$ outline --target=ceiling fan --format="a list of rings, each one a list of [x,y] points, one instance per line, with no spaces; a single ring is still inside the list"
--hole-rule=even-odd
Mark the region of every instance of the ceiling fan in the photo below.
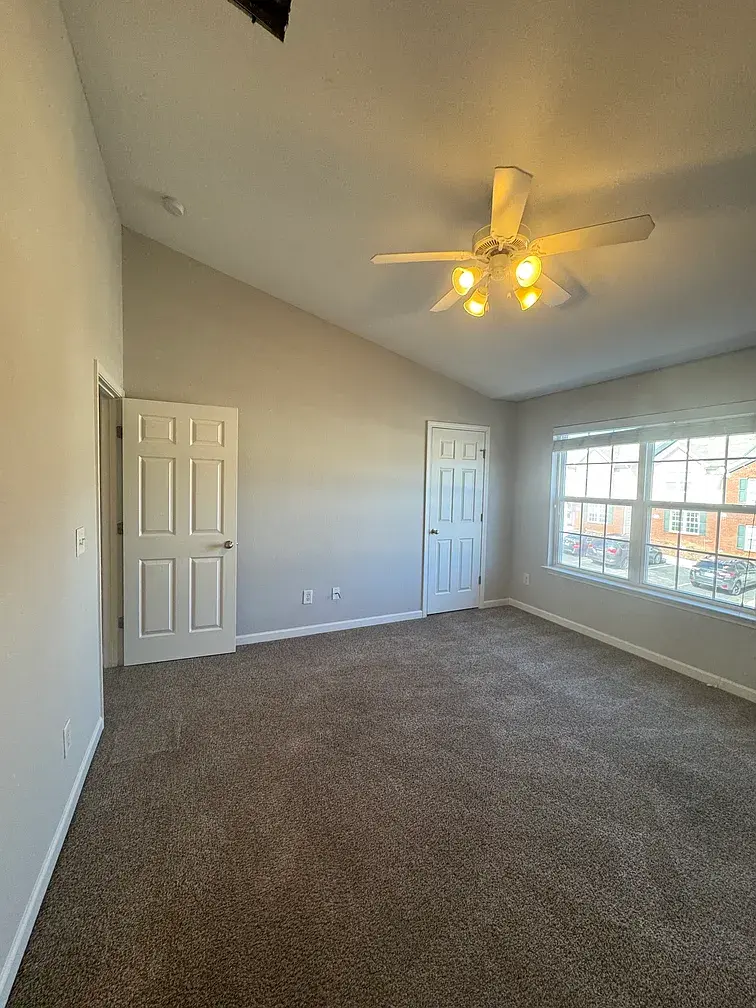
[[[648,239],[655,225],[650,215],[643,215],[531,239],[521,220],[534,176],[514,166],[496,168],[494,172],[491,223],[473,234],[472,251],[429,252],[376,254],[371,260],[374,264],[443,261],[469,264],[455,267],[452,272],[452,289],[430,308],[432,312],[446,311],[467,295],[463,308],[474,317],[482,317],[488,310],[489,286],[491,281],[512,282],[514,294],[524,312],[540,300],[550,307],[562,305],[571,295],[543,272],[542,258],[573,251]]]

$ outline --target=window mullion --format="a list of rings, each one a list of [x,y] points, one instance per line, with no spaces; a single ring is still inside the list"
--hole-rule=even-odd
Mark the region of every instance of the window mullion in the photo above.
[[[552,455],[552,498],[553,504],[550,517],[549,554],[549,562],[556,562],[559,558],[559,549],[562,505],[564,492],[564,475],[566,463],[566,456],[562,453]]]
[[[643,578],[644,562],[644,551],[650,512],[648,506],[651,488],[651,466],[652,454],[649,443],[641,443],[639,451],[639,458],[638,475],[639,479],[638,492],[638,501],[632,510],[629,551],[628,558],[628,579],[630,583],[640,584]]]

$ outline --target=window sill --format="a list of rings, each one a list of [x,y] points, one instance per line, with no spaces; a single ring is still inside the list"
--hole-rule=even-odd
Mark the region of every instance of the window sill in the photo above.
[[[645,586],[630,585],[600,576],[591,574],[577,573],[568,567],[546,564],[541,568],[558,576],[618,592],[626,595],[637,596],[689,612],[693,611],[742,626],[756,626],[756,613],[734,611],[728,607],[713,603],[704,603],[691,599],[685,599]]]

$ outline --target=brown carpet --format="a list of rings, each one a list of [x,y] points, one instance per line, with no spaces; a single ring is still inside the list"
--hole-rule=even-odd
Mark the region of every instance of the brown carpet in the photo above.
[[[117,670],[107,676],[107,726],[10,1000],[11,1008],[138,1008],[149,1006],[289,1008],[641,1008],[745,1008],[756,1003],[754,764],[755,706],[513,609],[497,609],[249,647],[229,656]]]

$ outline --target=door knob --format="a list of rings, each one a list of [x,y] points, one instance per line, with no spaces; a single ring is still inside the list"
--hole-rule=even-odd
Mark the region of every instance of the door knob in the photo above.
[[[430,529],[429,534],[433,535],[437,535],[438,533],[438,529]]]
[[[235,545],[233,541],[229,539],[224,542],[223,545],[225,549],[232,549]]]

